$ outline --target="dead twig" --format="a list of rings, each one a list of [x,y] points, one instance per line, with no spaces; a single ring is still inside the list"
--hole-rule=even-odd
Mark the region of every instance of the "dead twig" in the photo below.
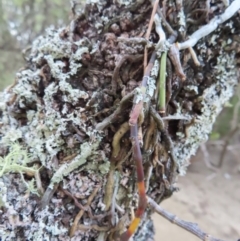
[[[75,218],[71,228],[70,231],[70,237],[73,237],[75,233],[76,230],[80,228],[79,227],[78,223],[85,211],[84,209],[81,209]],[[91,204],[98,191],[100,187],[100,186],[101,185],[97,186],[89,197],[87,203],[85,207],[85,210],[87,207],[88,209]]]
[[[62,189],[64,188],[60,186],[60,190],[66,195],[70,197],[72,199],[73,199],[75,206],[76,206],[80,209],[85,210],[83,211],[88,211],[88,208],[87,208],[80,203],[78,202],[77,198],[76,198],[69,192],[65,189]]]
[[[120,141],[121,139],[129,129],[130,128],[128,122],[124,122],[120,127],[116,133],[115,134],[113,138],[112,145],[112,158],[116,158],[118,155],[120,151]]]
[[[166,30],[170,36],[168,40],[170,43],[174,43],[177,38],[177,32],[173,30],[173,29],[170,24],[166,21],[166,19],[159,6],[157,8],[157,12],[160,17],[162,21],[162,25],[166,28]],[[154,0],[150,0],[151,3],[154,4]]]
[[[164,123],[161,117],[156,111],[153,107],[150,107],[150,113],[155,121],[156,121],[157,126],[158,130],[162,133],[164,140],[165,144],[166,144],[169,151],[174,165],[173,164],[173,169],[174,171],[177,167],[178,169],[178,163],[176,158],[174,154],[173,148],[173,144],[171,139],[167,131],[164,126]]]
[[[202,38],[208,35],[218,28],[218,26],[226,21],[232,17],[240,8],[240,2],[239,0],[235,0],[227,7],[224,13],[219,16],[215,16],[208,24],[202,27],[191,35],[188,40],[182,43],[179,43],[178,46],[179,50],[185,49],[191,47],[192,47]]]
[[[190,53],[194,63],[196,66],[200,66],[201,65],[193,48],[191,47],[188,48],[188,49]]]
[[[173,65],[175,69],[176,74],[177,74],[182,81],[186,80],[186,75],[185,75],[183,70],[182,67],[179,54],[179,50],[177,46],[175,45],[177,44],[173,44],[170,48],[168,52],[168,57],[170,58]]]
[[[236,132],[238,131],[239,127],[240,126],[237,126],[229,132],[227,136],[227,139],[226,139],[222,150],[220,156],[220,160],[217,166],[219,169],[222,166],[223,162],[227,149],[228,145],[229,145],[230,141]]]
[[[147,129],[144,140],[144,144],[143,149],[145,152],[149,150],[151,139],[154,133],[156,125],[155,127],[155,123],[152,117],[150,117],[150,121],[149,126]]]
[[[151,31],[154,19],[155,13],[156,13],[159,2],[159,0],[155,0],[155,2],[153,4],[153,8],[151,16],[148,27],[146,35],[146,39],[148,40],[150,36]],[[144,54],[144,76],[145,74],[145,70],[147,66],[148,53],[147,52],[147,48],[145,45]]]
[[[119,173],[116,173],[115,176],[115,185],[112,197],[111,215],[111,222],[112,226],[115,226],[116,222],[115,212],[116,206],[116,198],[118,190],[119,184]]]
[[[121,68],[124,62],[128,60],[129,61],[132,63],[136,62],[142,59],[143,55],[141,54],[137,55],[126,55],[122,56],[116,65],[116,66],[113,72],[112,79],[112,90],[115,94],[116,93],[117,87],[118,84],[121,88],[122,87],[122,83],[121,79],[119,75],[120,68]]]
[[[98,130],[99,131],[104,129],[117,120],[119,115],[120,115],[122,110],[123,110],[125,104],[131,100],[134,96],[134,92],[132,92],[124,96],[120,102],[118,107],[111,115],[107,117],[101,122],[96,125],[96,130]]]
[[[212,237],[208,234],[204,232],[199,228],[198,224],[190,222],[185,221],[177,217],[176,215],[172,214],[165,210],[152,199],[149,196],[148,198],[148,202],[151,207],[159,214],[171,222],[184,229],[187,231],[188,231],[202,240],[213,241],[224,241],[213,237]]]
[[[103,226],[103,227],[96,225],[84,225],[80,224],[77,226],[77,230],[87,231],[90,230],[95,230],[103,232],[106,232],[110,230],[110,227],[108,226]]]
[[[108,174],[107,182],[106,184],[104,198],[105,210],[109,210],[110,206],[111,206],[114,186],[115,184],[114,175],[116,167],[115,162],[112,161],[110,165],[110,168]]]

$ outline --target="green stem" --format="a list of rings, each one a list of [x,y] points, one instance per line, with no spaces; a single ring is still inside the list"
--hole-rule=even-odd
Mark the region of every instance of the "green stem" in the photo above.
[[[159,93],[158,102],[158,106],[160,113],[165,113],[166,99],[166,68],[167,52],[163,52],[161,56],[160,65],[159,83]]]

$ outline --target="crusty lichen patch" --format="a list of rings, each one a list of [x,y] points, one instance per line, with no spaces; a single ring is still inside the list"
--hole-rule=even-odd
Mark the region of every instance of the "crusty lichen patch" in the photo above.
[[[184,175],[186,171],[186,167],[191,156],[195,154],[200,144],[207,141],[208,137],[212,130],[213,125],[215,122],[217,117],[223,108],[224,104],[231,98],[234,93],[234,90],[238,82],[237,71],[235,66],[235,62],[234,53],[230,54],[220,55],[217,59],[217,63],[214,69],[214,73],[216,77],[217,82],[213,84],[208,88],[206,88],[201,96],[197,100],[202,105],[201,111],[201,115],[195,116],[193,123],[186,128],[186,138],[184,137],[184,141],[175,143],[174,151],[176,156],[177,157],[181,167],[180,170],[180,174]]]
[[[33,201],[29,198],[30,208],[22,203],[27,189],[32,192],[39,195],[35,188],[34,176],[30,182],[24,179],[24,173],[32,171],[32,176],[37,170],[27,166],[27,161],[40,163],[43,169],[45,168],[53,173],[49,188],[59,183],[65,179],[82,165],[86,163],[88,157],[98,160],[95,164],[101,166],[94,171],[104,175],[108,174],[105,163],[109,166],[108,159],[100,160],[95,151],[98,147],[101,137],[93,127],[86,124],[90,117],[83,112],[83,108],[79,106],[79,101],[87,102],[91,97],[87,91],[72,86],[68,81],[82,69],[81,59],[83,54],[90,53],[88,42],[83,39],[74,43],[74,52],[72,42],[61,39],[60,35],[62,30],[47,29],[45,36],[39,37],[33,44],[30,56],[30,67],[17,73],[17,82],[12,88],[1,93],[1,134],[0,145],[4,148],[14,147],[13,142],[20,142],[18,152],[9,150],[9,154],[1,159],[0,168],[0,176],[4,175],[4,179],[0,179],[1,189],[0,205],[6,207],[9,211],[2,214],[1,223],[15,223],[11,228],[0,230],[1,240],[18,239],[18,229],[23,226],[25,230],[24,236],[32,240],[56,240],[52,236],[60,240],[69,240],[67,228],[61,224],[62,218],[55,220],[56,216],[62,217],[63,205],[56,197],[51,202],[56,204],[55,209],[48,207],[37,214],[36,223],[28,213],[32,213],[37,199],[39,203],[40,197]],[[25,191],[21,186],[21,191],[12,192],[13,185],[16,181],[16,176],[25,187]],[[73,155],[74,157],[61,165],[59,156],[63,152],[63,158]],[[90,191],[99,180],[91,181],[88,185]],[[11,184],[5,180],[5,176],[15,181]],[[21,151],[21,144],[24,149],[25,157]],[[12,199],[16,199],[15,204],[11,205]],[[12,154],[17,162],[13,164]],[[69,62],[68,71],[64,69]],[[49,72],[43,70],[47,65]],[[24,221],[19,221],[20,215]],[[31,222],[31,229],[27,228]],[[55,97],[59,96],[58,102]],[[13,100],[14,104],[9,104]],[[8,174],[13,172],[18,174]],[[86,192],[86,197],[90,194]],[[71,186],[67,187],[71,190]]]

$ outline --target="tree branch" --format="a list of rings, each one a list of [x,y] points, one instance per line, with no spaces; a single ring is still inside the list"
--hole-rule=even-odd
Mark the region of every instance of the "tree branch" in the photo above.
[[[151,207],[154,208],[155,211],[163,217],[170,221],[171,222],[182,228],[196,236],[202,240],[215,241],[223,241],[223,240],[215,238],[206,233],[199,228],[198,224],[190,222],[185,221],[177,217],[176,215],[172,214],[165,210],[152,199],[149,196],[148,198],[148,202]]]

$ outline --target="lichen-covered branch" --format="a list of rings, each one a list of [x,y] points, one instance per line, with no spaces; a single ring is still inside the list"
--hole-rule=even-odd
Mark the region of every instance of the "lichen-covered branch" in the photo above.
[[[205,9],[206,0],[180,1],[176,4],[168,4],[172,1],[150,1],[115,1],[109,0],[99,1],[89,0],[81,13],[76,11],[72,4],[73,18],[67,27],[59,29],[49,28],[44,35],[35,40],[26,59],[26,67],[17,72],[15,84],[0,94],[0,204],[2,208],[0,218],[0,237],[4,240],[117,240],[123,235],[122,240],[128,240],[132,234],[133,240],[153,240],[153,229],[149,218],[151,210],[145,210],[146,202],[144,183],[146,183],[148,196],[159,203],[174,192],[177,175],[185,175],[191,157],[202,143],[206,141],[218,114],[234,92],[239,79],[239,16],[236,12],[239,7],[239,1],[235,0],[228,6],[214,2]],[[158,76],[166,77],[166,87],[162,102],[165,108],[164,116],[158,112]],[[11,143],[19,143],[21,149],[28,153],[28,162],[24,163],[25,156],[18,154],[14,156],[17,163],[11,163]],[[167,51],[160,68],[158,59],[161,53]],[[30,191],[25,189],[34,189],[35,179],[38,193]],[[151,27],[155,10],[155,29]],[[128,129],[135,131],[132,140]],[[143,61],[143,57],[148,65],[146,70]],[[148,30],[148,40],[143,38]]]
[[[181,50],[187,48],[192,47],[202,38],[209,35],[211,33],[215,30],[216,30],[218,26],[226,21],[232,17],[240,8],[240,2],[236,0],[234,0],[227,8],[222,15],[214,17],[209,23],[202,27],[191,35],[187,41],[178,44],[178,48]]]
[[[171,222],[191,233],[196,236],[200,239],[202,240],[217,241],[224,241],[216,238],[215,238],[201,230],[198,225],[197,223],[187,222],[175,216],[177,215],[172,214],[165,210],[152,199],[148,197],[148,202],[151,207],[159,214]]]

